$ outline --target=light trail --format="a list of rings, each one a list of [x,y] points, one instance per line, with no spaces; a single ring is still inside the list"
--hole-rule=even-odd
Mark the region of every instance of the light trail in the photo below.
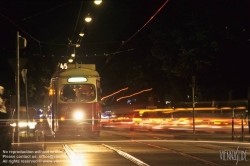
[[[126,96],[118,98],[117,101],[118,101],[125,98],[131,97],[138,94],[148,91],[151,91],[153,89],[151,88],[149,89],[143,90],[139,92]]]
[[[123,89],[122,89],[111,94],[100,99],[103,100],[104,100],[104,99],[112,96],[120,92],[128,89],[128,87]]]

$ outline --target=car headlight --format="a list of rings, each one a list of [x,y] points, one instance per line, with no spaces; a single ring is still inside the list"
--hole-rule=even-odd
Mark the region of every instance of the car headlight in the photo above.
[[[76,120],[80,120],[83,119],[83,115],[84,116],[82,112],[78,111],[74,113],[74,117]]]
[[[19,122],[18,124],[20,125],[17,125],[21,128],[26,127],[28,126],[30,130],[31,129],[34,129],[37,123],[38,122],[28,122],[28,125],[27,123],[27,122]],[[10,123],[10,126],[15,127],[16,125],[16,123],[12,123],[11,125]]]

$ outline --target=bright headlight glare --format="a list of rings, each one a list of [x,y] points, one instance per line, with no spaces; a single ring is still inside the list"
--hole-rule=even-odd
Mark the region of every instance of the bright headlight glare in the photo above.
[[[80,120],[83,119],[83,113],[79,111],[78,111],[74,113],[74,117],[76,120]]]
[[[34,129],[37,123],[38,122],[28,122],[28,125],[29,129]],[[20,128],[25,127],[27,127],[27,122],[19,122],[19,126]],[[11,125],[10,123],[10,126],[15,127],[16,125],[16,123],[12,123]]]

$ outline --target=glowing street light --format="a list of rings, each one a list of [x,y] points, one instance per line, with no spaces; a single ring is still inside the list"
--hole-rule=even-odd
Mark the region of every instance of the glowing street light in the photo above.
[[[93,2],[97,5],[100,5],[102,2],[102,0],[96,0]]]
[[[69,61],[67,62],[72,63],[73,61],[73,59],[71,58],[67,60]]]
[[[79,36],[83,37],[85,35],[84,32],[80,32],[79,35]],[[86,19],[86,18],[85,17],[85,19]]]
[[[87,15],[89,16],[85,17],[85,21],[87,22],[91,22],[92,20],[92,19],[89,14]]]

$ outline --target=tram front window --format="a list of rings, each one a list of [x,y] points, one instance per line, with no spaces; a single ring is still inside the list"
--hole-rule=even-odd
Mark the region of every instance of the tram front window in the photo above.
[[[96,95],[94,85],[88,84],[77,84],[75,85],[64,85],[61,90],[60,94],[60,98],[62,101],[69,102],[86,102],[93,101],[95,99]]]

